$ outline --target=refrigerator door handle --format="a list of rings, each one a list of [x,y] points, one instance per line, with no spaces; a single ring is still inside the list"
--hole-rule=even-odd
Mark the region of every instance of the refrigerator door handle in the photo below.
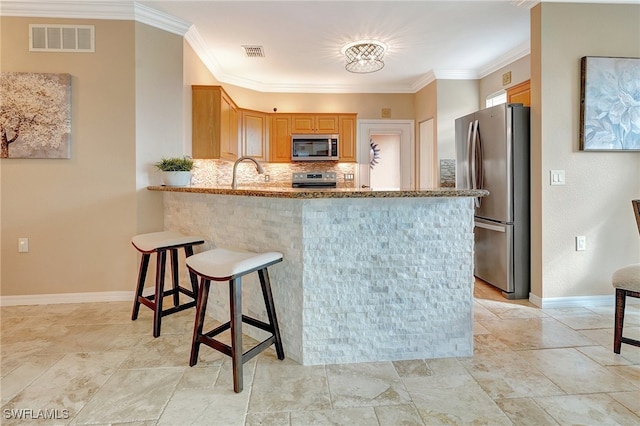
[[[474,122],[472,120],[469,124],[467,137],[466,141],[466,145],[468,152],[467,159],[468,163],[466,169],[467,188],[473,189],[471,181],[471,166],[473,157],[472,156],[471,146],[472,142],[472,131],[474,126]]]
[[[504,226],[490,224],[482,222],[477,222],[477,221],[473,224],[477,227],[493,231],[502,232],[502,233],[506,232],[506,227]]]
[[[478,189],[477,174],[476,166],[477,156],[476,158],[477,153],[476,151],[477,147],[476,142],[477,142],[479,121],[475,120],[473,123],[473,130],[472,134],[470,151],[471,153],[471,162],[470,160],[472,182],[471,189]],[[476,208],[480,208],[480,197],[475,197],[474,201]]]

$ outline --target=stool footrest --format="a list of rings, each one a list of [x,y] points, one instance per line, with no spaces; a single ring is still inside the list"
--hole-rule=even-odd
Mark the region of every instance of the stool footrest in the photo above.
[[[273,333],[273,327],[270,325],[264,322],[248,316],[246,315],[242,315],[242,321],[257,328],[259,328],[265,331]],[[202,336],[210,337],[211,338],[231,328],[231,322],[229,321],[205,333],[202,333]]]
[[[195,301],[191,301],[180,305],[176,307],[172,307],[168,309],[163,310],[162,313],[163,316],[168,315],[197,306]]]
[[[637,340],[625,337],[622,337],[621,339],[621,343],[624,343],[640,347],[640,340]]]
[[[184,294],[192,298],[192,299],[196,300],[197,296],[197,295],[193,293],[193,291],[187,289],[181,286],[179,286],[177,290],[177,292]],[[167,290],[164,290],[162,297],[163,296],[164,297],[172,295],[176,293],[176,289],[171,289]],[[140,296],[140,297],[148,300],[151,301],[155,300],[155,294],[151,294],[147,296]]]
[[[197,337],[197,342],[204,344],[228,356],[232,356],[232,347],[207,335],[201,335]],[[263,341],[242,354],[242,363],[245,363],[257,355],[270,346],[275,342],[275,336],[272,335]]]

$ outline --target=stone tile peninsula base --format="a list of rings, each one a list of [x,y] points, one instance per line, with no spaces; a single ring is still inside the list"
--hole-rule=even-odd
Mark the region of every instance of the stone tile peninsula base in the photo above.
[[[471,356],[473,351],[473,199],[468,195],[433,195],[365,197],[302,197],[270,196],[253,192],[208,193],[196,190],[148,187],[163,192],[165,229],[203,236],[207,240],[200,250],[227,246],[256,251],[274,250],[284,253],[284,261],[270,269],[273,292],[286,356],[304,365],[309,365]],[[267,319],[257,280],[244,280],[243,309],[247,315]],[[228,320],[228,288],[223,284],[211,286],[208,314],[222,323]]]

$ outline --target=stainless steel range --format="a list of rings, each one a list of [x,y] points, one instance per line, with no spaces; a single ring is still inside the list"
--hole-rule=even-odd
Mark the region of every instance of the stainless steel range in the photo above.
[[[337,174],[334,172],[310,172],[306,173],[302,172],[303,173],[292,173],[292,188],[335,188],[337,184]]]

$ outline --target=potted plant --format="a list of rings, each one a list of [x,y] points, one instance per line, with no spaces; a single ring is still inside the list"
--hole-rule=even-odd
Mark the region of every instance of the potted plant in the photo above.
[[[194,167],[194,163],[192,159],[186,156],[184,157],[177,157],[163,158],[157,163],[155,165],[162,173],[163,185],[170,186],[188,186],[191,181],[191,171]]]

